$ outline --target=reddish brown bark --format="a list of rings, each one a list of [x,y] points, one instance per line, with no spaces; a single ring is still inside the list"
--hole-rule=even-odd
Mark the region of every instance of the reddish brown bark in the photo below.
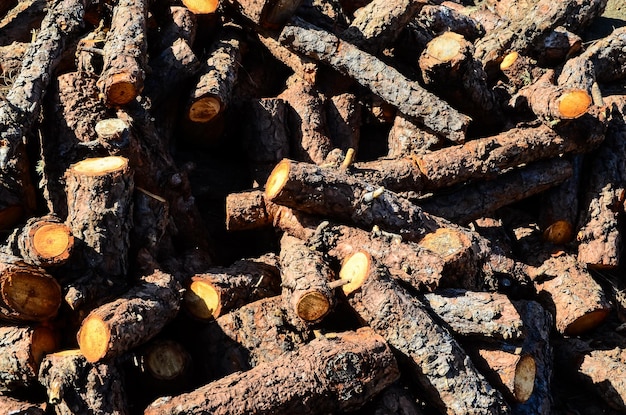
[[[10,414],[13,415],[45,415],[45,411],[46,405],[39,403],[33,403],[25,401],[12,398],[8,396],[0,396],[0,406]]]
[[[443,146],[443,140],[435,134],[424,129],[419,126],[409,118],[400,113],[395,116],[395,117],[388,136],[388,152],[387,157],[392,158],[400,158],[413,155],[423,154]]]
[[[364,328],[356,332],[345,332],[316,339],[296,351],[273,363],[262,364],[248,371],[236,373],[210,383],[191,392],[177,396],[158,399],[146,408],[145,414],[189,414],[203,412],[218,414],[260,414],[269,412],[284,413],[314,414],[359,408],[373,395],[398,379],[399,373],[393,354],[382,338],[369,329]],[[272,378],[271,384],[266,383],[267,378]]]
[[[341,93],[330,97],[326,104],[326,111],[327,129],[334,147],[346,152],[351,148],[356,151],[358,148],[360,137],[361,119],[362,121],[361,111],[362,107],[357,96],[351,93]]]

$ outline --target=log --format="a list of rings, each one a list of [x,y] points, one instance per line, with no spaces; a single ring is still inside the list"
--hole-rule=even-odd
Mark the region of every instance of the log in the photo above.
[[[217,9],[219,5],[219,1],[215,0],[183,0],[182,2],[192,13],[197,14],[210,14],[214,13]]]
[[[5,46],[0,46],[0,74],[3,79],[3,84],[2,88],[3,90],[10,85],[10,79],[14,78],[21,68],[21,63],[25,54],[29,44],[25,42],[14,42]],[[4,91],[1,95],[4,96]]]
[[[83,27],[84,4],[82,0],[57,0],[50,7],[34,40],[30,45],[24,57],[19,75],[15,79],[4,100],[0,104],[0,179],[0,192],[2,196],[0,206],[0,229],[5,229],[16,223],[24,214],[29,215],[35,208],[34,191],[28,171],[28,163],[23,143],[23,137],[27,135],[37,120],[44,93],[55,69],[61,59],[63,53],[73,39]]]
[[[30,327],[26,326],[2,326],[0,330],[0,364],[2,376],[0,378],[0,390],[4,393],[22,392],[37,386],[37,377],[39,368],[45,354],[56,350],[58,343],[57,335],[50,328],[43,326]]]
[[[400,158],[413,155],[420,155],[444,146],[443,140],[438,136],[426,130],[401,113],[398,113],[394,118],[391,128],[388,135],[388,152],[386,156],[390,158]]]
[[[25,0],[17,2],[16,6],[12,8],[4,16],[0,16],[0,27],[2,27],[2,32],[0,35],[0,45],[8,45],[15,41],[20,42],[31,42],[33,38],[32,30],[40,28],[42,21],[45,17],[48,5],[46,0]]]
[[[348,220],[366,228],[377,224],[387,231],[400,233],[403,238],[418,241],[427,233],[438,228],[434,220],[426,215],[420,208],[395,194],[381,187],[376,188],[372,185],[340,172],[305,163],[284,159],[272,171],[265,187],[265,200],[297,209],[307,213],[329,216],[338,220]]]
[[[57,217],[53,215],[46,215],[41,217],[36,217],[30,218],[22,228],[18,228],[8,237],[4,251],[8,254],[23,258],[25,262],[37,266],[46,268],[61,265],[67,262],[70,258],[74,244],[74,238],[69,227],[65,224]]]
[[[548,70],[535,82],[519,90],[517,95],[513,99],[515,102],[512,107],[518,107],[522,105],[528,105],[535,115],[548,124],[553,124],[557,121],[577,118],[586,113],[592,103],[592,97],[585,89],[571,88],[556,85],[554,82],[554,71]]]
[[[0,258],[0,320],[19,322],[32,321],[45,321],[55,317],[61,304],[61,288],[58,282],[42,268],[25,263],[21,258],[1,253]]]
[[[191,392],[173,397],[159,398],[145,409],[145,415],[157,414],[192,413],[239,414],[284,413],[317,414],[343,410],[356,409],[399,377],[399,371],[392,353],[384,340],[370,329],[364,328],[356,332],[346,332],[316,339],[296,352],[270,364],[262,364],[248,371],[236,373],[210,383]],[[273,380],[270,384],[265,381],[269,377]]]
[[[133,174],[130,169],[128,159],[118,156],[111,156],[99,158],[89,158],[71,165],[64,175],[68,203],[68,216],[66,221],[74,236],[81,243],[75,249],[83,265],[110,278],[123,277],[127,274],[128,266],[129,233],[132,226],[132,194],[134,187]],[[77,261],[73,261],[75,266],[82,264]]]
[[[583,48],[583,41],[581,37],[561,26],[554,29],[545,39],[539,50],[535,53],[539,62],[544,66],[555,66],[566,61],[572,56],[576,55]]]
[[[46,389],[48,400],[57,415],[69,415],[77,413],[104,413],[114,415],[125,415],[130,413],[127,406],[127,398],[123,385],[122,376],[114,361],[91,363],[83,356],[79,350],[66,350],[47,355],[43,360],[39,369],[38,379]]]
[[[259,42],[269,51],[271,55],[291,69],[299,78],[313,85],[316,83],[318,74],[318,65],[313,59],[299,55],[290,51],[290,50],[283,46],[273,37],[271,35],[261,32],[257,34]]]
[[[290,144],[291,138],[288,130],[290,109],[284,99],[278,98],[261,98],[252,99],[245,104],[244,110],[249,116],[249,121],[244,128],[244,142],[246,153],[251,163],[262,165],[274,165],[284,158],[289,157],[291,148]],[[263,183],[268,177],[263,177]]]
[[[114,107],[126,105],[137,97],[142,91],[144,86],[147,50],[146,27],[146,22],[148,10],[148,3],[144,0],[122,0],[115,5],[110,26],[103,49],[104,57],[104,65],[98,81],[98,86],[104,96],[105,101],[108,106]]]
[[[313,339],[313,331],[304,325],[292,326],[288,313],[283,307],[283,301],[281,296],[266,298],[249,303],[218,317],[213,321],[197,330],[194,336],[190,350],[194,358],[194,363],[197,367],[196,373],[206,382],[218,379],[238,371],[246,371],[259,365],[277,361],[284,355],[295,351]]]
[[[389,345],[398,351],[401,360],[433,406],[441,413],[454,414],[503,414],[510,413],[510,409],[501,394],[491,387],[474,366],[460,346],[448,331],[434,321],[423,304],[411,296],[392,280],[387,269],[377,265],[366,251],[358,251],[343,262],[339,276],[349,282],[341,287],[350,304],[360,318],[385,338]]]
[[[344,169],[346,173],[358,179],[377,186],[381,186],[396,193],[411,192],[419,193],[423,188],[423,183],[422,174],[414,158],[411,154],[404,157],[392,158],[381,158],[376,160],[353,163]]]
[[[522,352],[494,349],[481,349],[477,352],[480,358],[475,360],[477,366],[484,370],[485,375],[495,387],[499,387],[500,391],[511,401],[515,403],[524,403],[531,397],[534,388],[536,373],[536,366],[535,359],[530,355]]]
[[[581,214],[577,228],[576,239],[578,243],[578,260],[593,269],[616,269],[621,262],[622,248],[623,243],[619,223],[624,201],[626,194],[626,160],[624,156],[626,141],[626,126],[622,116],[614,111],[613,120],[609,126],[603,142],[594,154],[593,158],[590,162],[589,173],[582,188]]]
[[[333,308],[335,303],[334,293],[329,283],[334,277],[334,272],[324,258],[322,253],[312,250],[301,240],[285,233],[280,240],[280,264],[281,268],[283,308],[289,312],[294,325],[318,323],[324,319]]]
[[[340,149],[345,153],[351,149],[358,149],[360,138],[360,131],[362,120],[361,112],[362,108],[357,96],[351,93],[347,92],[331,96],[327,102],[326,111],[327,129],[334,147]]]
[[[183,306],[193,317],[203,320],[213,319],[245,304],[264,298],[280,294],[280,271],[278,267],[278,261],[273,254],[259,258],[246,260],[240,260],[227,267],[213,267],[200,274],[193,275],[190,280],[183,297]]]
[[[343,5],[338,0],[303,0],[296,12],[297,16],[319,27],[334,33],[339,33],[345,30],[348,26],[353,16],[349,16]]]
[[[267,0],[228,0],[226,4],[233,8],[247,20],[256,26],[261,28],[274,30],[279,29],[287,22],[301,4],[301,0],[289,0],[285,1]]]
[[[355,413],[356,415],[424,415],[417,400],[403,383],[399,381],[389,386],[381,392],[368,404]]]
[[[327,129],[324,99],[318,91],[307,82],[294,75],[287,80],[287,88],[277,96],[288,104],[288,127],[291,134],[290,147],[290,154],[295,160],[318,164],[323,164],[332,149],[332,142]]]
[[[274,212],[278,207],[270,202],[265,201],[264,191],[260,189],[254,189],[228,194],[226,198],[226,229],[230,231],[235,231],[255,229],[270,226],[274,219]]]
[[[233,24],[223,26],[219,38],[213,43],[203,71],[194,87],[189,102],[188,119],[195,123],[207,123],[226,110],[230,102],[232,89],[237,80],[239,66],[241,65],[241,27]]]
[[[354,16],[348,28],[341,33],[340,37],[358,48],[374,55],[380,54],[384,49],[393,45],[401,30],[421,9],[425,5],[425,1],[416,1],[400,0],[392,1],[374,0],[354,12]]]
[[[335,36],[296,18],[282,30],[279,41],[293,51],[316,59],[333,67],[341,73],[350,77],[373,92],[408,116],[412,117],[432,131],[454,142],[461,142],[465,140],[465,132],[470,122],[470,118],[458,112],[433,94],[426,91],[418,83],[408,79],[395,69],[385,64],[377,58],[363,52],[352,45],[339,39]]]
[[[534,162],[522,167],[512,169],[491,180],[472,183],[467,184],[455,190],[422,198],[411,199],[426,211],[461,225],[465,225],[476,219],[491,215],[500,208],[553,188],[568,179],[573,174],[571,164],[566,160],[557,158],[549,160]]]
[[[544,74],[545,70],[537,65],[535,60],[528,56],[520,54],[516,51],[511,51],[505,55],[499,65],[500,72],[505,83],[506,89],[510,96],[514,96],[519,90],[534,83]]]
[[[92,311],[82,322],[77,338],[81,352],[90,363],[117,356],[149,340],[162,330],[164,326],[174,318],[180,307],[180,286],[174,277],[156,270],[153,274],[143,277],[138,285],[116,300],[101,306]]]
[[[592,150],[604,139],[604,128],[601,121],[585,117],[574,120],[582,122],[562,126],[568,129],[557,132],[545,125],[522,128],[514,128],[492,136],[473,140],[461,145],[447,147],[418,157],[417,162],[423,174],[425,189],[439,189],[474,179],[484,179],[496,176],[500,171],[526,163],[555,157],[564,153],[583,153]],[[586,128],[586,134],[582,133]]]

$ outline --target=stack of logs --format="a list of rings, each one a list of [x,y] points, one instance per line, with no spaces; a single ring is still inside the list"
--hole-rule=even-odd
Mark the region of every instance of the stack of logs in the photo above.
[[[0,2],[0,410],[12,414],[457,414],[558,414],[626,411],[626,339],[622,335],[626,303],[621,279],[626,172],[626,22],[591,41],[582,42],[607,7],[607,0],[494,0],[472,1],[378,0],[27,0]]]

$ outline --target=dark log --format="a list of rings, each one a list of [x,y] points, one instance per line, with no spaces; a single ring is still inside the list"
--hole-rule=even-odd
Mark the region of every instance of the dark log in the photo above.
[[[278,29],[284,25],[295,12],[301,3],[301,0],[289,0],[285,1],[269,0],[228,0],[227,4],[232,7],[240,14],[255,25],[267,29]]]
[[[147,51],[146,22],[148,11],[148,2],[144,0],[122,0],[115,5],[110,27],[103,50],[104,56],[104,66],[98,82],[98,86],[103,94],[107,105],[116,107],[125,105],[136,98],[142,91],[144,86]]]
[[[121,374],[116,366],[116,361],[92,363],[88,362],[79,350],[67,350],[48,355],[44,358],[39,369],[38,381],[46,388],[48,400],[57,415],[70,415],[78,413],[98,413],[116,415],[125,415],[129,414],[126,395]]]
[[[388,343],[398,351],[406,368],[438,411],[449,414],[503,414],[510,413],[510,409],[501,394],[491,387],[482,375],[478,372],[461,347],[447,330],[433,320],[424,305],[411,296],[392,280],[387,269],[381,266],[376,266],[370,255],[363,251],[359,251],[348,258],[343,263],[339,277],[348,281],[342,288],[350,304],[360,318],[386,339]]]
[[[2,28],[0,35],[0,45],[4,46],[9,45],[13,42],[31,42],[33,37],[32,30],[40,28],[42,21],[45,17],[47,8],[49,4],[46,0],[25,0],[17,2],[17,5],[10,10],[6,15],[0,17],[0,27]]]
[[[82,322],[77,338],[80,349],[89,362],[96,362],[103,359],[118,356],[136,346],[145,343],[161,331],[165,325],[174,318],[180,307],[180,286],[174,277],[156,270],[152,275],[143,277],[138,285],[116,300],[101,306],[92,311]]]
[[[396,70],[378,59],[339,39],[335,36],[303,21],[296,18],[282,30],[279,41],[293,51],[316,59],[329,65],[363,85],[408,116],[414,118],[431,130],[454,142],[463,142],[470,119],[454,109],[433,94],[426,91],[416,82],[409,80]]]
[[[144,414],[178,414],[187,413],[242,414],[283,413],[316,414],[359,408],[373,396],[392,383],[399,377],[399,371],[392,352],[383,339],[367,327],[355,332],[344,332],[331,336],[318,338],[289,355],[273,363],[262,364],[248,371],[236,373],[215,381],[186,394],[158,399],[147,407]],[[265,382],[269,378],[273,379],[271,383]]]
[[[355,152],[358,148],[360,139],[360,131],[362,119],[361,113],[362,107],[357,96],[351,93],[341,93],[330,97],[326,104],[326,113],[327,129],[334,147],[346,152],[352,148]]]
[[[261,33],[257,33],[258,39],[263,46],[278,60],[288,67],[299,77],[303,80],[313,85],[316,84],[318,72],[318,65],[313,59],[296,54],[292,52],[284,46],[279,43],[275,38],[267,34]]]
[[[0,395],[0,407],[7,411],[8,414],[15,415],[45,415],[45,404],[26,402],[28,401],[19,400],[8,396]]]
[[[392,158],[400,158],[413,155],[417,155],[432,151],[443,146],[443,142],[442,138],[422,128],[409,118],[399,112],[395,117],[388,135],[388,150],[387,157]]]

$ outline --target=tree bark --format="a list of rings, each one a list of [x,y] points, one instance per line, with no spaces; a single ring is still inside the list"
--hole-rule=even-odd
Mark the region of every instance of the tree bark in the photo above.
[[[474,366],[451,334],[430,317],[425,306],[406,292],[390,278],[389,272],[385,267],[377,266],[365,251],[358,251],[343,262],[339,278],[349,280],[348,284],[342,286],[349,303],[361,319],[386,339],[390,346],[397,350],[409,371],[435,408],[442,413],[451,414],[503,414],[510,413],[510,409],[499,392],[492,388]]]
[[[295,352],[273,363],[263,364],[248,371],[233,374],[188,393],[172,397],[158,399],[146,408],[145,414],[191,414],[200,412],[218,414],[253,414],[278,413],[318,414],[359,408],[370,398],[395,381],[399,376],[399,371],[392,353],[384,340],[370,329],[364,328],[356,332],[343,332],[332,336],[315,339]],[[272,379],[271,383],[266,382],[268,378]]]
[[[45,354],[56,350],[58,345],[56,333],[44,326],[31,327],[23,326],[2,326],[0,330],[0,374],[0,392],[22,392],[37,385],[37,376],[40,365]]]
[[[83,321],[77,336],[78,343],[83,354],[91,364],[106,358],[118,356],[132,348],[146,342],[162,330],[164,326],[174,318],[180,307],[180,286],[174,277],[160,271],[156,271],[151,275],[143,277],[138,285],[116,300],[101,306],[92,311]]]
[[[39,370],[39,381],[46,388],[49,402],[53,407],[56,415],[72,415],[78,413],[125,415],[129,413],[126,402],[127,398],[124,389],[121,375],[114,361],[93,363],[88,362],[79,350],[67,350],[47,355],[43,360]]]
[[[301,0],[290,0],[286,1],[268,0],[228,0],[227,4],[236,9],[238,13],[255,25],[265,29],[279,29],[287,22],[301,4]]]
[[[308,57],[301,56],[292,52],[284,46],[282,45],[274,38],[271,35],[260,32],[257,34],[259,42],[278,60],[288,67],[299,77],[312,85],[316,84],[319,70],[318,65],[314,60]]]
[[[15,399],[11,397],[7,396],[0,396],[0,407],[7,411],[8,414],[15,415],[45,415],[45,404],[37,403],[33,403],[21,400]]]
[[[107,36],[103,51],[104,55],[104,66],[98,82],[98,86],[105,98],[106,105],[114,107],[126,105],[137,97],[142,91],[144,86],[147,50],[146,25],[148,10],[148,2],[144,0],[121,0],[115,5],[110,29]]]
[[[395,117],[388,135],[388,150],[387,157],[392,158],[399,158],[427,153],[443,146],[444,144],[442,138],[426,130],[401,113],[398,113]]]
[[[415,119],[432,131],[454,142],[461,142],[465,140],[465,132],[470,122],[470,118],[458,112],[433,94],[426,91],[417,83],[406,78],[396,70],[388,66],[378,59],[339,39],[333,35],[296,18],[282,30],[279,41],[293,51],[314,58],[331,66],[340,72],[353,78],[405,114]]]
[[[351,148],[357,151],[360,139],[360,131],[362,119],[361,112],[361,105],[357,96],[348,92],[331,96],[327,101],[326,112],[327,128],[334,148],[339,148],[345,153]]]

